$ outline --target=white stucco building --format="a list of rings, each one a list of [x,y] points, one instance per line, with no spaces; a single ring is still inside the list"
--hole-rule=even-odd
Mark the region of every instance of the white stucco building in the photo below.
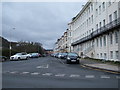
[[[109,0],[109,2],[107,2],[104,0],[103,0],[100,2],[99,2],[95,0],[90,0],[90,1],[86,3],[86,4],[83,8],[77,15],[78,16],[74,17],[71,23],[69,23],[69,25],[72,35],[72,39],[71,41],[73,49],[73,52],[77,52],[80,56],[81,55],[87,56],[92,58],[110,60],[119,61],[120,59],[120,53],[119,55],[120,49],[120,0],[112,0],[113,1]]]

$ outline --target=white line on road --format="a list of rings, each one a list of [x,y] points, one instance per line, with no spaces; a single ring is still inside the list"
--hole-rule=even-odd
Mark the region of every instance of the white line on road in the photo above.
[[[31,72],[21,72],[23,73],[19,73],[22,74],[27,74]]]
[[[32,75],[37,75],[41,74],[37,72],[33,72],[33,73],[30,74]]]
[[[71,74],[70,77],[80,77],[80,75],[75,74]]]
[[[37,66],[36,68],[40,69],[41,68],[49,68],[49,65],[48,64],[46,65]]]
[[[104,78],[102,79],[106,78],[107,79],[111,77],[106,75],[101,75],[101,78]]]
[[[57,59],[63,64],[65,64],[61,59]]]
[[[96,76],[92,75],[86,75],[85,78],[94,78]]]
[[[8,73],[14,74],[18,73],[18,71],[13,71],[11,72]]]
[[[51,73],[46,73],[41,75],[45,76],[51,76],[53,74]]]
[[[64,77],[66,75],[64,74],[57,74],[54,76],[59,77]]]

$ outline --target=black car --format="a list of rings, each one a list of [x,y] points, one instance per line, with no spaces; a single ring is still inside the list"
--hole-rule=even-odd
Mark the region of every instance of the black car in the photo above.
[[[68,53],[62,53],[60,58],[62,59],[66,59]]]
[[[0,56],[0,61],[6,61],[7,59],[7,57],[5,56]]]
[[[66,59],[66,63],[68,64],[72,63],[76,63],[79,64],[79,58],[80,58],[78,54],[76,53],[68,53]]]

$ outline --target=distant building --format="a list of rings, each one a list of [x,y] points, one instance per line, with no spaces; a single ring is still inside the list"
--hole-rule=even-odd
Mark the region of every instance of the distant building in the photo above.
[[[48,54],[52,54],[53,53],[53,49],[47,49],[44,51]]]

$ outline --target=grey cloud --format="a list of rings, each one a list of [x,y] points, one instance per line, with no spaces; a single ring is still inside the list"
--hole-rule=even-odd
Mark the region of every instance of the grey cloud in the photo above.
[[[3,37],[4,37],[10,40],[10,30],[12,34],[12,35],[11,39],[14,41],[26,40],[31,41],[38,41],[42,43],[45,48],[53,48],[54,44],[58,37],[59,39],[60,37],[67,28],[68,21],[69,22],[70,22],[72,17],[73,17],[80,11],[81,5],[84,3],[68,3],[70,2],[62,3],[50,2],[46,3],[38,2],[40,3],[26,2],[28,3],[22,2],[24,3],[19,2],[15,3],[16,2],[13,2],[9,3],[3,3],[2,8],[3,8],[2,17],[3,23],[2,21],[3,31]],[[14,30],[12,30],[13,27],[17,28]]]

